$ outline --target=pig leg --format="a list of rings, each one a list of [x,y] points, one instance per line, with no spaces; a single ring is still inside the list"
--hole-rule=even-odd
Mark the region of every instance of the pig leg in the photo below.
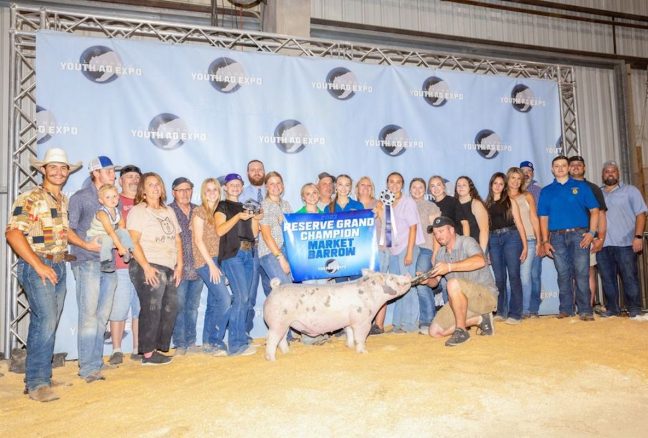
[[[366,341],[369,331],[371,327],[371,322],[369,321],[368,323],[358,324],[352,326],[355,337],[355,344],[357,353],[367,353],[365,346]]]
[[[351,327],[347,326],[346,328],[345,326],[346,340],[346,345],[349,349],[354,347],[354,333]]]
[[[287,340],[287,335],[290,329],[290,327],[288,327],[288,328],[285,332],[279,343],[279,347],[282,353],[285,354],[289,352],[289,346]]]
[[[266,342],[266,349],[265,356],[266,360],[271,361],[276,361],[275,355],[276,353],[276,349],[280,339],[280,335],[278,334],[276,329],[270,328],[267,335]]]

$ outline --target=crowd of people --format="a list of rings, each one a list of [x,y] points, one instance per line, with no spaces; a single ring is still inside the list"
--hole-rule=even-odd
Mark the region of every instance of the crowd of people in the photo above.
[[[330,213],[369,209],[375,213],[381,271],[412,276],[427,272],[427,278],[393,303],[392,333],[417,332],[435,337],[447,337],[446,346],[460,345],[470,339],[469,327],[475,326],[480,335],[493,335],[495,319],[513,325],[540,314],[542,257],[551,257],[557,270],[560,305],[558,319],[578,315],[582,321],[594,321],[595,294],[590,285],[592,268],[598,264],[605,300],[600,317],[615,317],[621,313],[617,275],[623,284],[624,303],[630,318],[643,319],[636,254],[642,250],[647,208],[639,189],[620,182],[618,165],[610,160],[603,165],[601,187],[586,180],[584,158],[556,156],[551,164],[554,181],[542,188],[534,178],[534,165],[528,161],[492,175],[484,201],[469,175],[456,179],[454,197],[447,193],[447,180],[438,175],[406,181],[399,172],[391,172],[384,181],[390,200],[378,200],[374,181],[363,175],[354,186],[352,176],[323,173],[301,188],[302,208],[296,209],[283,199],[284,181],[277,171],[266,172],[262,161],[252,160],[247,165],[247,184],[237,172],[200,182],[199,205],[194,204],[194,182],[182,175],[171,182],[172,202],[168,203],[165,182],[156,172],[143,173],[137,165],[115,166],[110,158],[101,155],[88,163],[89,179],[68,201],[62,190],[70,174],[82,167],[80,163],[70,163],[64,149],[48,149],[42,160],[32,159],[32,166],[43,174],[43,184],[17,197],[6,230],[7,241],[18,256],[18,278],[28,297],[31,313],[27,344],[26,393],[37,402],[57,399],[51,374],[55,335],[65,296],[66,261],[70,263],[77,284],[79,376],[89,383],[106,379],[101,370],[124,361],[121,342],[129,312],[132,318],[133,348],[131,359],[146,365],[167,365],[175,355],[200,352],[217,356],[253,355],[256,351],[251,338],[258,285],[268,295],[273,277],[286,284],[293,281],[283,242],[282,224],[285,213]],[[201,294],[205,288],[207,293],[201,346],[197,345],[196,327]],[[385,306],[377,314],[369,334],[385,333]],[[103,357],[104,331],[109,324],[113,351],[106,364]],[[303,336],[303,343],[323,343],[328,338]],[[359,276],[334,278],[336,282],[353,281]],[[289,337],[297,339],[300,334],[290,331]],[[120,192],[115,184],[118,172]]]

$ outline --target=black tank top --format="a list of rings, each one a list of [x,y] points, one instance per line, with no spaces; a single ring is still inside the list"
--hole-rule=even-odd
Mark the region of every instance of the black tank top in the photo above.
[[[489,214],[490,222],[490,228],[492,232],[499,229],[513,227],[515,224],[513,219],[513,215],[508,211],[511,209],[510,204],[508,208],[505,204],[500,201],[494,201],[487,209]]]
[[[463,219],[468,221],[470,233],[470,237],[474,238],[475,240],[479,241],[479,227],[476,218],[473,213],[471,208],[472,200],[465,203],[459,203],[459,207],[460,215]]]

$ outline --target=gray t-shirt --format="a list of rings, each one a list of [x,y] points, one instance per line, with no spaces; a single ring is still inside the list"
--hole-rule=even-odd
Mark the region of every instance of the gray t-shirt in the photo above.
[[[439,250],[436,259],[437,262],[454,263],[464,260],[477,254],[483,257],[483,253],[476,240],[469,236],[461,236],[457,235],[453,250],[448,254],[447,249],[444,245]],[[489,267],[485,266],[477,270],[462,272],[452,272],[444,276],[448,279],[456,278],[480,284],[490,290],[494,297],[498,297],[498,291],[494,278]]]

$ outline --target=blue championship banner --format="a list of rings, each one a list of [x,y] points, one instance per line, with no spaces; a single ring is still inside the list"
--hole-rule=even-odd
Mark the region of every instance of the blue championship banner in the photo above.
[[[371,209],[350,212],[327,214],[286,214],[283,229],[286,251],[294,281],[352,276],[361,274],[362,269],[378,270],[378,254],[375,236],[375,219]]]

